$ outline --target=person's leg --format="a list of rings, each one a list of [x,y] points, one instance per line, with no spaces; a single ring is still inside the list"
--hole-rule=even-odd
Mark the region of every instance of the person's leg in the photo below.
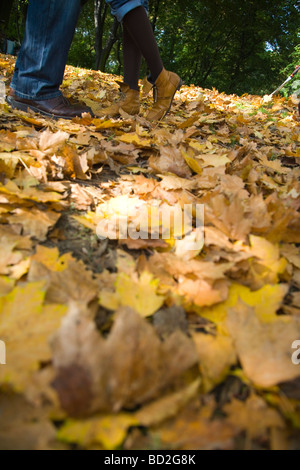
[[[178,75],[165,69],[163,64],[152,28],[145,7],[139,6],[124,14],[123,23],[134,40],[140,49],[142,54],[145,59],[150,70],[151,76],[150,80],[155,86],[155,103],[151,110],[147,114],[146,118],[151,121],[162,119],[168,112],[171,107],[175,93],[181,87],[182,81]]]
[[[123,24],[126,29],[141,52],[141,53],[145,59],[151,73],[151,81],[154,83],[163,69],[163,63],[159,51],[152,27],[145,9],[142,5],[129,11],[123,18]]]
[[[81,0],[30,0],[28,8],[25,33],[23,41],[16,64],[11,86],[17,96],[24,99],[35,100],[41,100],[55,98],[61,94],[59,88],[63,80],[63,76],[68,54],[81,8]]]
[[[146,117],[150,120],[158,120],[165,116],[171,107],[175,93],[180,87],[182,83],[180,77],[176,74],[165,70],[151,25],[147,14],[148,8],[148,0],[105,0],[110,4],[112,13],[123,25],[131,36],[136,45],[140,50],[148,65],[151,75],[147,80],[154,84],[155,94],[155,104]]]
[[[123,24],[123,57],[124,69],[123,73],[124,77],[124,83],[129,85],[130,89],[139,91],[139,84],[138,86],[142,54],[140,49],[132,38],[125,24]]]
[[[30,0],[27,14],[25,34],[17,60],[9,94],[6,99],[13,109],[17,109],[25,111],[29,109],[49,117],[71,119],[84,113],[94,114],[90,108],[81,104],[72,104],[64,97],[59,89],[62,82],[69,49],[72,41],[83,0]]]
[[[119,115],[121,110],[126,112],[128,114],[133,115],[138,114],[140,109],[139,92],[139,78],[142,54],[139,48],[128,31],[126,25],[122,23],[122,28],[123,40],[122,44],[123,48],[123,82],[118,82],[120,87],[122,98],[114,103],[110,106],[101,110],[96,113],[99,116],[115,116]]]

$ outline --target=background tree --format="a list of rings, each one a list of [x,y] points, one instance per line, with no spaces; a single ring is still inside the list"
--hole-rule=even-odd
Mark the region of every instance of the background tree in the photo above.
[[[9,19],[13,4],[13,0],[1,0],[0,7],[0,21],[1,27],[6,27],[4,26],[8,23]]]

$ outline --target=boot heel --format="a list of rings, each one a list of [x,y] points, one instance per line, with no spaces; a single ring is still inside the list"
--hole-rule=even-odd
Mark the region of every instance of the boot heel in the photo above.
[[[171,102],[169,107],[165,113],[162,117],[161,119],[163,119],[169,112],[171,108],[174,98],[175,95],[177,91],[179,91],[181,87],[183,84],[183,79],[182,81],[181,77],[178,85],[172,97]]]

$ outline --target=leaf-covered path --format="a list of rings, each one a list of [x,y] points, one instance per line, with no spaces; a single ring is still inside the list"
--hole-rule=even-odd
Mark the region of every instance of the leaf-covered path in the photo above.
[[[67,67],[62,89],[66,96],[87,102],[97,116],[55,121],[32,114],[12,110],[3,101],[0,111],[0,339],[6,350],[6,364],[0,364],[0,449],[8,449],[248,449],[298,449],[300,444],[300,368],[295,341],[300,341],[300,178],[299,125],[295,100],[276,97],[271,101],[265,97],[229,95],[186,85],[177,93],[171,112],[161,123],[149,124],[142,115],[151,104],[151,95],[141,91],[142,113],[134,118],[125,114],[118,119],[99,119],[97,110],[110,104],[117,94],[119,77]],[[109,223],[127,218],[136,233],[150,230],[144,219],[137,220],[136,214],[171,213],[174,221],[168,237],[162,237],[167,221],[156,217],[156,231],[161,237],[116,237]],[[191,251],[190,242],[197,233],[195,226],[189,234],[178,233],[177,217],[187,205],[194,208],[199,204],[204,206],[204,245]],[[15,59],[1,55],[0,60],[1,79],[9,86]],[[97,237],[96,230],[105,219],[107,239]]]

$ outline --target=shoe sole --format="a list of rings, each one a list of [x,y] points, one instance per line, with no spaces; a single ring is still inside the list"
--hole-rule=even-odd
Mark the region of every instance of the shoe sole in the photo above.
[[[29,112],[27,111],[30,110],[34,111],[34,112],[50,118],[58,120],[59,119],[65,119],[70,120],[74,118],[72,117],[68,116],[59,116],[52,114],[48,113],[28,104],[18,102],[9,96],[7,97],[6,98],[6,102],[14,109],[20,110],[25,112]]]

